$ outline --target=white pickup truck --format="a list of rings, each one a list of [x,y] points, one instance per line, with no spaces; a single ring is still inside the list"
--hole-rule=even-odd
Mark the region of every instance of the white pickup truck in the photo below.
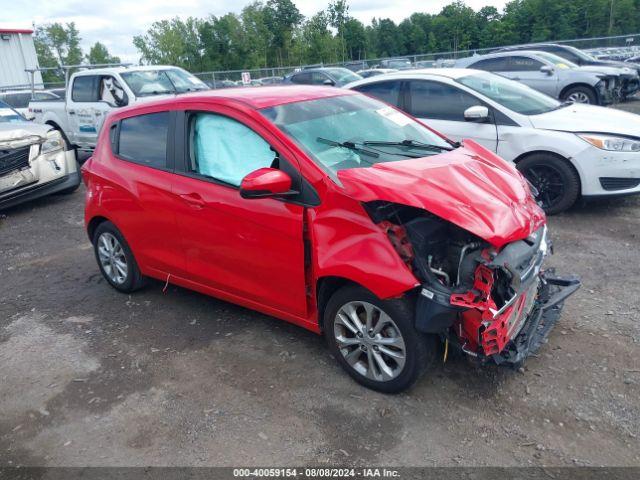
[[[66,100],[35,101],[29,102],[29,111],[36,123],[48,125],[61,132],[68,144],[81,150],[91,151],[95,146],[100,129],[107,114],[113,109],[143,101],[159,95],[171,95],[208,89],[207,85],[196,77],[180,68],[169,66],[138,66],[134,67],[118,67],[83,70],[73,74],[67,86]]]

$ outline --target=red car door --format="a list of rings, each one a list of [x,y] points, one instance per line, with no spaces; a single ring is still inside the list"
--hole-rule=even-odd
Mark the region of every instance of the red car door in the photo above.
[[[177,132],[185,132],[183,140],[175,143],[184,146],[183,173],[175,176],[173,192],[177,200],[176,212],[190,280],[220,293],[226,294],[227,298],[249,306],[263,306],[294,316],[306,316],[306,302],[303,230],[303,206],[275,198],[243,199],[239,192],[240,181],[245,175],[258,168],[287,163],[290,169],[296,163],[278,156],[267,139],[270,135],[259,123],[234,111],[213,112],[208,105],[206,111],[185,111],[183,121],[186,128],[176,128]],[[180,152],[176,151],[176,170],[179,164]],[[299,173],[295,167],[294,175]]]
[[[161,278],[169,274],[176,275],[184,272],[186,264],[180,241],[175,214],[175,199],[172,194],[173,168],[172,118],[175,114],[170,111],[157,111],[150,109],[141,114],[123,118],[111,126],[109,134],[111,138],[113,155],[107,166],[108,172],[102,172],[101,162],[97,162],[93,169],[106,180],[101,182],[100,203],[109,211],[108,216],[123,233],[135,254],[143,273]],[[99,147],[97,155],[105,154],[106,149]]]

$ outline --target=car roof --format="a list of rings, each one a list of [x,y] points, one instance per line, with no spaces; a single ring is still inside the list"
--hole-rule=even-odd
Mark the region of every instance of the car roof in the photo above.
[[[534,49],[529,50],[517,50],[503,51],[491,53],[483,55],[478,55],[470,57],[465,58],[464,60],[477,60],[502,57],[517,55],[538,55],[539,53],[548,54],[552,54],[554,53],[537,51]]]
[[[176,66],[168,65],[152,65],[147,66],[121,66],[98,68],[94,69],[90,68],[76,72],[76,76],[87,75],[97,75],[104,74],[121,73],[139,71],[150,71],[172,69],[176,69],[181,68]]]
[[[551,46],[556,47],[571,47],[566,45],[551,43],[535,43],[533,44],[528,44],[518,45],[506,47],[501,47],[499,51],[514,50],[523,50],[521,49],[528,50],[530,49],[535,51],[535,47],[547,47]]]
[[[170,97],[135,105],[119,110],[135,110],[138,105],[148,105],[152,103],[156,105],[170,105],[179,102],[187,101],[192,102],[214,103],[233,102],[238,103],[253,109],[267,108],[290,103],[340,96],[358,94],[355,92],[339,88],[304,85],[275,85],[271,86],[230,88],[217,90],[210,90],[181,94]]]
[[[424,75],[437,76],[453,79],[455,79],[475,73],[482,72],[478,70],[463,68],[426,68],[422,69],[416,69],[392,72],[370,78],[379,81],[388,78],[408,78],[419,77]],[[358,83],[365,83],[358,79]],[[369,78],[364,80],[369,80]]]

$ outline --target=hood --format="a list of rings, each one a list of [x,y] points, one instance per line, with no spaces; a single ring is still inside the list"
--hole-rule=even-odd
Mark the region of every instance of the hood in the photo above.
[[[640,116],[635,114],[615,109],[583,104],[573,104],[562,108],[545,113],[528,117],[535,128],[573,132],[607,133],[625,135],[635,137],[640,137]]]
[[[15,148],[45,141],[47,137],[47,132],[52,128],[48,125],[35,124],[27,121],[23,122],[14,122],[0,123],[0,147],[9,148]]]
[[[632,62],[626,62],[611,60],[602,60],[598,59],[591,65],[599,65],[613,67],[619,67],[632,68],[636,69],[640,68],[639,64]]]
[[[464,147],[445,153],[423,158],[376,164],[372,167],[350,169],[339,171],[338,176],[346,191],[351,197],[363,202],[382,200],[424,209],[476,235],[497,247],[501,247],[507,243],[525,238],[546,221],[544,213],[531,196],[528,184],[512,165],[471,140],[465,140]]]
[[[576,67],[576,70],[584,71],[601,74],[613,76],[628,75],[633,76],[637,75],[637,71],[634,69],[624,65],[620,66],[609,66],[589,65],[584,66]]]

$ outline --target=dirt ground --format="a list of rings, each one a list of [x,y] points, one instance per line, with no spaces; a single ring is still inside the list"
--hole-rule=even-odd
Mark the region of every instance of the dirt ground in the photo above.
[[[337,464],[355,466],[385,465],[426,466],[605,465],[625,466],[640,465],[640,241],[640,196],[580,205],[549,220],[556,253],[549,261],[559,272],[580,274],[585,286],[568,301],[561,320],[537,358],[531,358],[521,373],[497,367],[476,368],[459,356],[439,364],[408,393],[390,397],[363,389],[342,372],[319,337],[278,320],[183,289],[170,287],[164,295],[160,282],[153,282],[132,297],[117,293],[101,278],[82,224],[83,191],[67,196],[55,196],[5,211],[0,217],[0,466],[275,465]]]

